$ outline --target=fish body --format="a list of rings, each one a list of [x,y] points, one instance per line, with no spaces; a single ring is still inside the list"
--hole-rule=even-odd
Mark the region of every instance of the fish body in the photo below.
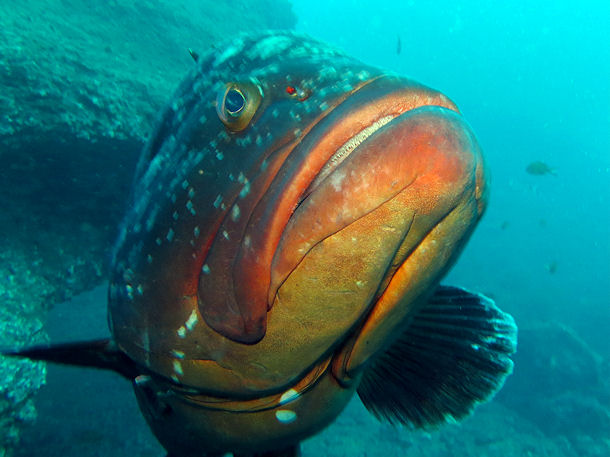
[[[130,208],[120,229],[107,299],[112,339],[103,350],[97,342],[98,364],[132,379],[141,410],[157,437],[172,456],[234,454],[296,455],[299,442],[333,421],[356,391],[375,415],[422,428],[467,414],[474,404],[494,393],[511,369],[516,330],[513,321],[483,296],[438,285],[459,254],[486,207],[488,188],[485,164],[475,136],[455,105],[444,95],[411,80],[366,65],[318,41],[291,32],[266,32],[253,36],[244,35],[219,52],[197,56],[196,65],[174,95],[143,152],[136,173]],[[50,357],[52,349],[19,352],[21,356],[71,363],[65,355]],[[494,360],[487,364],[458,364],[455,354],[468,353],[467,360]],[[456,338],[435,338],[437,326]],[[470,377],[470,389],[459,389],[464,378]],[[447,375],[429,380],[430,373]]]

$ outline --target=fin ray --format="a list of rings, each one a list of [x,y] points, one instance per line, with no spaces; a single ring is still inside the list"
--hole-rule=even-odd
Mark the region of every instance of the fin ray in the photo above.
[[[456,287],[440,286],[428,302],[414,318],[409,327],[387,351],[379,357],[365,373],[357,392],[367,409],[377,417],[393,423],[401,423],[414,428],[430,428],[449,421],[454,421],[468,415],[477,404],[490,398],[503,384],[504,380],[512,371],[512,362],[509,356],[516,351],[516,326],[511,316],[499,310],[491,299]]]

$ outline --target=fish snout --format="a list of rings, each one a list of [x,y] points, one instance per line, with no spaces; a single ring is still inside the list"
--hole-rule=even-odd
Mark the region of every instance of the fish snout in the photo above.
[[[313,189],[295,211],[285,229],[273,263],[270,302],[286,277],[316,246],[351,226],[354,233],[343,247],[346,258],[341,267],[360,270],[360,262],[347,260],[348,255],[363,249],[376,253],[377,271],[373,272],[375,281],[370,277],[360,280],[369,283],[371,288],[376,290],[379,285],[379,270],[386,272],[392,268],[387,263],[402,250],[399,257],[414,249],[427,233],[455,208],[469,201],[471,210],[463,216],[461,223],[465,226],[474,225],[484,211],[487,198],[485,168],[480,149],[472,131],[460,114],[450,109],[438,106],[422,106],[385,121],[384,125],[359,142],[348,155],[319,181],[314,183]],[[402,246],[408,237],[410,247]],[[362,271],[353,271],[357,278]]]

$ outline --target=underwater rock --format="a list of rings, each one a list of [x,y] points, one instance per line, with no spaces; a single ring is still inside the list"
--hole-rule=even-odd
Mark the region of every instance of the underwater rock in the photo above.
[[[99,283],[105,275],[105,269],[130,187],[135,164],[145,137],[152,128],[156,114],[173,93],[178,83],[194,64],[188,49],[203,52],[235,32],[235,23],[241,31],[273,27],[291,28],[296,21],[287,0],[260,0],[231,3],[189,0],[115,0],[98,4],[72,0],[54,0],[43,2],[33,1],[16,8],[11,2],[0,2],[0,158],[0,231],[15,248],[31,255],[33,273],[55,286],[52,297],[44,297],[47,305],[62,301]]]
[[[32,363],[31,361],[0,356],[0,456],[10,455],[10,449],[14,447],[19,440],[20,428],[26,423],[31,423],[36,417],[36,410],[32,398],[45,381],[45,365],[41,363]],[[2,304],[0,308],[0,347],[14,347],[18,344],[39,344],[45,341],[44,334],[42,330],[42,322],[36,317],[31,315],[21,301],[21,297],[16,296],[12,291],[18,281],[21,286],[31,286],[38,287],[26,278],[18,278],[14,275],[15,271],[6,270],[6,263],[0,263],[0,299]]]
[[[515,364],[514,372],[497,398],[535,424],[549,436],[566,436],[570,441],[581,440],[583,436],[594,437],[605,437],[610,427],[610,401],[606,389],[602,358],[597,354],[572,330],[564,325],[553,323],[520,330],[518,351],[514,358]]]
[[[10,2],[0,2],[0,104],[3,108],[0,122],[0,152],[46,137],[70,141],[74,138],[96,141],[102,138],[143,140],[151,129],[156,113],[164,104],[193,62],[188,52],[189,47],[200,53],[207,50],[220,40],[238,32],[271,28],[291,28],[297,21],[287,0],[257,0],[246,2],[225,2],[186,0],[114,0],[100,3],[75,0],[54,0],[50,1],[31,1],[18,8]]]
[[[226,2],[191,0],[112,0],[96,3],[75,0],[30,1],[17,6],[12,2],[0,2],[0,191],[0,242],[3,248],[0,254],[0,347],[11,347],[17,342],[28,344],[44,342],[41,320],[45,310],[75,294],[98,285],[106,275],[106,265],[129,190],[137,156],[160,108],[193,64],[188,48],[203,52],[237,31],[265,29],[273,27],[292,28],[296,19],[287,0],[262,0]],[[44,381],[44,366],[5,358],[0,359],[0,456],[8,456],[19,435],[19,425],[36,416],[31,397]]]

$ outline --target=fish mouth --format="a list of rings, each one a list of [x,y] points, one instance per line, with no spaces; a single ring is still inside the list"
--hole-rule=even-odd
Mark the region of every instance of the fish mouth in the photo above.
[[[273,303],[283,283],[316,246],[370,214],[394,201],[392,222],[383,227],[381,222],[377,230],[388,230],[389,225],[404,232],[395,245],[393,254],[379,252],[386,263],[384,275],[358,282],[371,284],[370,299],[381,294],[398,267],[436,225],[462,202],[469,199],[476,200],[477,220],[486,206],[486,187],[482,157],[475,138],[454,104],[440,93],[416,85],[388,96],[395,103],[385,110],[380,110],[377,116],[360,123],[358,131],[348,138],[337,142],[341,146],[335,149],[302,195],[284,230],[273,260],[268,298],[269,303]],[[370,243],[370,250],[379,249],[375,236],[366,232],[357,237],[360,243]],[[355,281],[349,286],[338,281],[337,288],[348,291]],[[401,199],[403,204],[396,206],[395,201]],[[349,245],[345,245],[346,252],[353,248]],[[357,95],[366,95],[366,90]],[[356,102],[348,99],[347,104]]]

